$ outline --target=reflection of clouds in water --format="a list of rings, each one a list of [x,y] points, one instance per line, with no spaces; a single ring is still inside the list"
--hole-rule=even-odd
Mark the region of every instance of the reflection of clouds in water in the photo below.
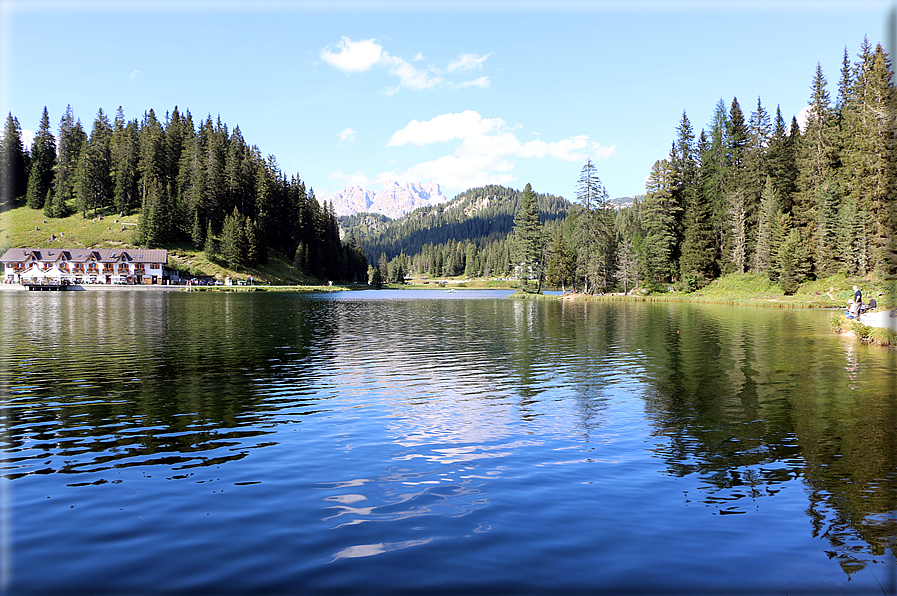
[[[845,355],[847,364],[845,368],[848,372],[848,377],[849,381],[848,386],[850,389],[855,390],[859,388],[856,384],[858,376],[859,362],[856,350],[855,341],[853,338],[845,338]]]
[[[436,476],[411,473],[392,473],[370,484],[370,494],[351,493],[326,496],[323,500],[329,503],[337,503],[324,508],[333,513],[324,520],[348,516],[353,519],[341,523],[338,527],[373,521],[391,521],[429,515],[460,517],[486,504],[486,499],[474,498],[482,494],[479,485],[474,486],[470,481],[474,476],[460,476],[455,480],[452,473],[443,473]],[[370,506],[358,507],[352,505],[370,500]],[[421,487],[418,491],[411,487]]]
[[[340,559],[363,558],[377,555],[392,551],[428,544],[438,539],[434,537],[425,539],[388,543],[381,543],[357,545],[346,548],[334,553],[332,562]]]

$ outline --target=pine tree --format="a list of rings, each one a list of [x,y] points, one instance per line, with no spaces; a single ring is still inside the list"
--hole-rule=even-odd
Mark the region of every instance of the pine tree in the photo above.
[[[76,171],[81,152],[86,140],[86,136],[79,120],[75,119],[71,106],[69,104],[60,120],[59,131],[59,139],[57,160],[51,200],[45,201],[44,210],[46,216],[56,218],[63,217],[69,213],[69,203],[73,197],[76,180]]]
[[[111,168],[111,174],[113,181],[112,203],[121,216],[127,215],[137,203],[138,183],[138,156],[139,146],[138,125],[136,120],[126,122],[122,108],[119,107],[114,120],[112,134],[110,142]]]
[[[581,256],[577,262],[580,269],[577,275],[585,281],[585,292],[589,293],[606,286],[611,282],[613,262],[613,231],[608,204],[608,195],[598,176],[594,165],[589,158],[582,169],[577,186],[577,196],[578,208],[574,213],[576,224],[576,233],[574,237],[574,246]]]
[[[562,292],[566,293],[567,284],[574,284],[577,266],[575,253],[562,230],[558,230],[555,234],[549,248],[549,257],[546,275],[547,282],[552,286],[561,288]]]
[[[544,237],[539,208],[535,195],[529,182],[524,189],[519,208],[514,218],[513,237],[514,246],[513,261],[518,280],[523,291],[540,293],[544,277],[543,264],[543,256],[545,245]]]
[[[213,230],[212,223],[208,221],[208,226],[205,235],[204,250],[207,260],[212,261],[216,260],[219,256],[221,251],[219,241]]]
[[[111,126],[104,112],[100,109],[94,122],[91,134],[86,146],[82,152],[78,163],[76,189],[76,197],[78,208],[86,219],[88,210],[92,208],[96,217],[100,208],[105,208],[112,198],[112,183],[111,168],[112,164],[110,143],[112,134]]]
[[[845,125],[850,132],[842,161],[850,175],[850,194],[859,211],[868,212],[874,225],[870,231],[871,257],[870,267],[886,274],[897,274],[897,257],[894,253],[894,193],[897,186],[897,158],[895,142],[897,108],[889,58],[880,45],[872,52],[866,39],[863,45],[845,112]]]
[[[712,223],[716,258],[722,259],[723,251],[727,241],[728,226],[727,179],[726,148],[728,144],[728,119],[726,105],[721,98],[715,106],[708,140],[699,154],[699,159],[701,171],[701,184],[704,200],[709,204],[712,217]],[[720,269],[722,265],[718,263],[715,268]]]
[[[778,194],[783,212],[791,213],[791,197],[796,188],[797,168],[795,150],[796,140],[800,135],[796,122],[790,128],[786,125],[779,106],[777,106],[775,119],[767,153],[768,165],[767,171]]]
[[[247,217],[244,222],[245,254],[244,263],[249,267],[255,267],[260,261],[260,255],[263,249],[260,244],[259,237],[257,231],[257,226],[253,220]]]
[[[726,122],[727,129],[726,134],[726,161],[728,173],[727,180],[727,187],[730,192],[736,188],[742,185],[745,176],[744,171],[744,163],[748,141],[748,133],[743,113],[736,96],[731,104],[728,118]]]
[[[0,140],[0,212],[13,208],[17,200],[25,196],[27,189],[28,166],[26,156],[21,137],[21,128],[17,119],[9,113],[4,126],[3,136]]]
[[[705,193],[705,189],[709,186],[704,179],[705,172],[703,166],[695,183],[688,190],[683,219],[683,237],[679,262],[680,274],[685,285],[686,290],[690,291],[698,289],[709,283],[714,278],[717,255],[714,234],[712,206]],[[703,156],[708,142],[703,130],[699,138],[698,151]]]
[[[795,223],[800,227],[810,229],[816,218],[816,207],[817,189],[834,181],[834,162],[832,118],[829,94],[826,88],[827,82],[823,74],[821,65],[817,64],[816,72],[811,87],[810,111],[805,132],[801,136],[798,146],[799,150],[798,162],[799,168],[797,201],[794,206]]]
[[[26,194],[26,201],[28,206],[33,209],[42,209],[47,196],[52,186],[53,176],[53,171],[56,161],[56,142],[51,130],[47,109],[44,107],[38,130],[32,143],[31,152],[31,165]]]
[[[758,225],[758,234],[754,256],[754,268],[759,272],[770,271],[774,265],[778,248],[774,243],[774,227],[781,210],[780,200],[771,176],[767,176],[763,192],[761,196],[760,215]]]
[[[630,239],[626,239],[622,244],[618,252],[617,271],[617,279],[623,283],[624,291],[624,295],[628,293],[629,286],[637,283],[638,279],[638,258]]]
[[[650,283],[658,287],[673,280],[677,275],[677,264],[675,255],[678,232],[678,221],[681,210],[674,198],[675,181],[672,166],[667,160],[658,160],[654,165],[646,183],[646,193],[643,205],[643,223],[646,234],[645,238],[647,275]]]
[[[222,230],[221,251],[221,256],[225,261],[230,269],[235,269],[242,265],[246,257],[246,248],[245,225],[243,218],[239,213],[238,209],[235,207],[232,213],[224,219]]]

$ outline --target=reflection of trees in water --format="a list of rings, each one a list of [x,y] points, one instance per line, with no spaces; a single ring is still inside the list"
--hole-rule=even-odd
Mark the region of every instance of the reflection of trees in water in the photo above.
[[[242,459],[250,446],[260,446],[252,437],[269,433],[264,424],[269,420],[284,421],[284,408],[313,407],[298,396],[315,370],[311,363],[321,357],[313,347],[327,342],[334,329],[320,307],[309,308],[307,302],[251,295],[191,295],[168,293],[102,293],[73,295],[81,301],[60,304],[45,318],[40,308],[16,317],[7,330],[8,387],[3,388],[11,396],[4,417],[7,478],[36,473],[101,471],[109,468],[154,464],[177,465],[180,469]]]
[[[833,339],[805,329],[794,312],[765,312],[680,305],[648,305],[640,325],[627,328],[626,336],[646,355],[646,379],[652,388],[646,396],[646,411],[663,443],[655,452],[666,464],[668,473],[677,476],[696,474],[703,480],[701,501],[723,513],[744,513],[744,499],[755,500],[778,493],[784,483],[800,477],[809,489],[808,513],[816,536],[827,539],[833,548],[828,554],[839,559],[846,572],[857,571],[871,557],[884,557],[897,535],[894,517],[896,477],[893,454],[897,452],[893,355],[865,353],[865,357],[879,360],[866,376],[855,354],[842,355],[832,348]]]

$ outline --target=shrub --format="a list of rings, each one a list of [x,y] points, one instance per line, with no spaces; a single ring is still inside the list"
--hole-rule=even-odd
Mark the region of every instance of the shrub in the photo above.
[[[897,344],[897,333],[887,328],[877,328],[871,328],[869,335],[869,339],[879,345],[888,346]]]
[[[868,339],[873,328],[872,328],[857,321],[849,321],[849,330],[853,332],[857,337],[864,340]]]

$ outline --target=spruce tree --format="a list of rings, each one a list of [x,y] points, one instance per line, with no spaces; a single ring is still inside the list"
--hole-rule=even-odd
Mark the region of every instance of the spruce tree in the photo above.
[[[110,142],[111,164],[111,173],[113,181],[113,196],[112,201],[115,208],[122,217],[127,214],[137,205],[138,187],[138,164],[139,146],[138,125],[136,120],[126,122],[122,108],[119,107],[114,120],[112,136]]]
[[[539,208],[535,195],[529,182],[523,192],[518,210],[514,220],[513,234],[514,250],[513,264],[520,284],[520,288],[525,292],[541,293],[542,285],[544,277],[543,262],[545,243]]]
[[[675,185],[674,172],[671,164],[666,160],[658,160],[653,166],[646,183],[646,193],[643,205],[643,223],[646,234],[645,236],[647,279],[656,288],[671,281],[677,277],[677,264],[675,255],[678,232],[678,222],[681,210],[674,196]]]
[[[795,124],[791,131],[786,124],[781,112],[780,106],[777,106],[775,119],[769,142],[767,157],[768,162],[767,173],[771,178],[781,203],[781,207],[784,212],[791,212],[791,196],[795,189],[795,183],[797,175],[797,169],[795,153],[795,139],[800,136]]]
[[[624,291],[624,295],[628,294],[630,285],[636,284],[638,280],[638,259],[637,254],[633,247],[631,240],[627,238],[622,243],[618,252],[617,267],[617,278],[623,285]]]
[[[806,129],[801,136],[799,144],[799,171],[797,201],[794,206],[795,224],[806,229],[811,229],[816,217],[816,207],[817,189],[834,181],[834,162],[832,118],[829,94],[827,90],[827,82],[823,74],[821,65],[817,64],[816,70],[811,87],[810,109]]]
[[[207,260],[212,261],[217,260],[220,255],[220,244],[218,239],[214,232],[211,220],[209,221],[204,238],[204,250]]]
[[[51,200],[45,201],[44,210],[46,216],[56,218],[63,217],[69,213],[69,202],[73,199],[76,180],[76,169],[83,147],[86,143],[86,136],[79,120],[75,119],[71,106],[69,104],[60,120],[59,131],[59,139],[57,160]]]
[[[581,172],[577,187],[577,195],[578,209],[573,212],[576,223],[576,233],[574,237],[575,247],[580,256],[578,263],[580,269],[577,276],[585,281],[585,292],[589,293],[605,287],[611,282],[613,262],[613,231],[608,204],[608,194],[598,176],[594,164],[588,159]]]
[[[0,211],[4,211],[14,207],[17,199],[25,196],[28,182],[27,178],[28,174],[26,155],[21,138],[21,128],[17,119],[9,113],[4,126],[3,136],[0,140]]]
[[[712,204],[708,199],[705,189],[709,186],[704,179],[706,174],[702,166],[696,181],[689,189],[683,217],[683,238],[680,253],[680,274],[687,290],[696,290],[710,282],[715,276],[715,269],[717,256],[714,235]],[[701,131],[698,146],[700,155],[705,153],[708,142],[705,133]]]
[[[851,176],[849,193],[859,211],[868,213],[871,217],[873,225],[870,231],[871,269],[877,269],[886,274],[896,274],[893,251],[894,234],[893,195],[897,182],[897,148],[895,142],[897,107],[889,58],[879,44],[872,52],[866,39],[862,48],[845,113],[845,124],[850,132],[842,161]]]
[[[38,130],[32,143],[31,152],[31,165],[26,194],[26,201],[28,206],[33,209],[42,209],[47,196],[51,188],[53,179],[53,171],[56,161],[56,142],[51,130],[47,109],[44,107]]]
[[[88,209],[93,209],[95,218],[98,214],[98,210],[105,207],[111,202],[113,186],[112,173],[111,142],[112,130],[108,119],[101,108],[94,122],[90,137],[79,159],[77,172],[76,197],[78,208],[86,219]]]
[[[781,212],[781,207],[778,193],[771,176],[767,176],[761,198],[757,240],[754,256],[754,268],[759,272],[769,272],[774,266],[778,248],[774,242],[774,228],[778,217]]]

